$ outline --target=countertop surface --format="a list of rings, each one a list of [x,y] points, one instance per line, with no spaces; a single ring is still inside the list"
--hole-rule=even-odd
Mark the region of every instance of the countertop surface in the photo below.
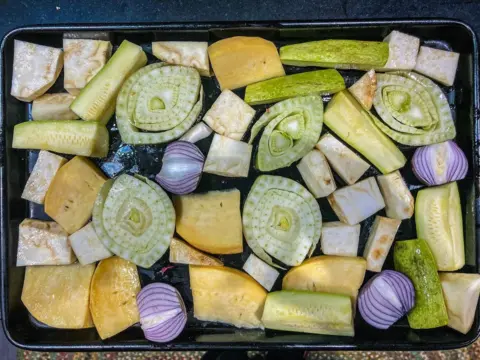
[[[44,0],[40,1],[24,0],[0,0],[0,15],[1,19],[0,30],[2,34],[11,29],[23,25],[73,23],[119,23],[164,22],[213,21],[298,20],[358,19],[389,18],[432,18],[437,17],[458,19],[467,22],[479,33],[480,29],[480,0],[332,0],[262,0],[258,1],[246,0],[172,0],[168,1],[152,0],[147,1],[137,0],[68,0],[60,1]]]

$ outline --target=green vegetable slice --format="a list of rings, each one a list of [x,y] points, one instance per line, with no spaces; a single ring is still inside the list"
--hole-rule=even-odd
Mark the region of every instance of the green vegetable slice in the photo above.
[[[319,206],[314,197],[300,184],[290,179],[278,176],[264,175],[257,178],[250,191],[244,206],[242,221],[246,241],[255,254],[270,265],[281,268],[281,267],[273,263],[272,259],[267,253],[286,264],[292,266],[301,264],[306,256],[311,254],[315,248],[320,238],[322,223],[322,218]]]
[[[377,127],[394,140],[405,145],[418,146],[431,144],[453,139],[456,133],[448,101],[440,88],[430,80],[423,76],[412,72],[395,72],[387,74],[377,74],[377,89],[373,102],[375,109],[380,116],[383,122],[374,116],[370,116]]]
[[[173,66],[163,63],[157,63],[146,66],[135,73],[124,83],[117,99],[116,115],[118,128],[123,142],[130,144],[151,144],[164,143],[179,138],[189,130],[199,117],[203,104],[203,90],[198,72],[194,69],[180,66]]]
[[[318,140],[322,129],[323,121],[323,103],[320,96],[310,95],[311,96],[300,97],[289,99],[276,104],[269,108],[255,124],[252,129],[249,143],[251,144],[262,128],[266,127],[260,140],[256,162],[256,166],[262,171],[269,171],[288,166],[303,157],[314,147]]]
[[[110,180],[105,183],[98,195],[93,210],[92,219],[95,230],[102,243],[112,252],[131,261],[139,266],[147,268],[152,266],[167,250],[174,232],[175,224],[175,212],[170,199],[164,191],[157,185],[144,177],[137,176],[122,175],[115,180]]]

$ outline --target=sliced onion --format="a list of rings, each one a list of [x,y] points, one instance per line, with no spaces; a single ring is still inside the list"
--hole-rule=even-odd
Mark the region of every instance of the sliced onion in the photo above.
[[[405,315],[413,308],[415,301],[415,292],[412,282],[404,274],[391,270],[385,270],[370,279],[360,291],[358,302],[361,315],[366,322],[374,327],[381,329],[387,329],[393,324]]]
[[[146,339],[157,342],[168,342],[176,338],[184,328],[186,324],[187,318],[185,306],[182,297],[175,288],[167,284],[159,283],[154,283],[148,285],[141,290],[137,296],[137,304],[140,316],[140,323]]]
[[[466,156],[454,141],[447,141],[440,143],[426,146],[417,149],[414,154],[412,160],[412,165],[413,171],[417,178],[423,183],[427,185],[439,185],[463,179],[466,175],[468,171],[468,162]]]
[[[164,189],[174,194],[181,195],[193,192],[197,187],[200,181],[205,160],[205,157],[198,147],[192,143],[185,141],[177,141],[168,145],[163,156],[163,164],[160,173],[156,175],[155,179]]]

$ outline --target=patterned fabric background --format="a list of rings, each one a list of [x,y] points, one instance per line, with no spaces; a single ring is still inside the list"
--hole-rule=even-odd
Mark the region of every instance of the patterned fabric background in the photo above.
[[[306,352],[304,358],[307,360],[361,360],[365,359],[392,360],[414,360],[418,359],[433,360],[467,360],[480,359],[480,339],[471,346],[457,350],[422,352],[340,352]],[[107,353],[43,353],[18,350],[18,360],[200,360],[205,352],[129,352]],[[253,352],[249,352],[249,357],[262,358],[263,353]]]

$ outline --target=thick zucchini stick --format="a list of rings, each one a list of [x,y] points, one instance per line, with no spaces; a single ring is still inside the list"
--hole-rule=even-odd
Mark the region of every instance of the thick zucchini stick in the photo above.
[[[57,93],[53,94],[46,94],[34,100],[32,106],[32,120],[72,120],[79,119],[78,115],[69,109],[75,98],[73,95],[66,93]]]

